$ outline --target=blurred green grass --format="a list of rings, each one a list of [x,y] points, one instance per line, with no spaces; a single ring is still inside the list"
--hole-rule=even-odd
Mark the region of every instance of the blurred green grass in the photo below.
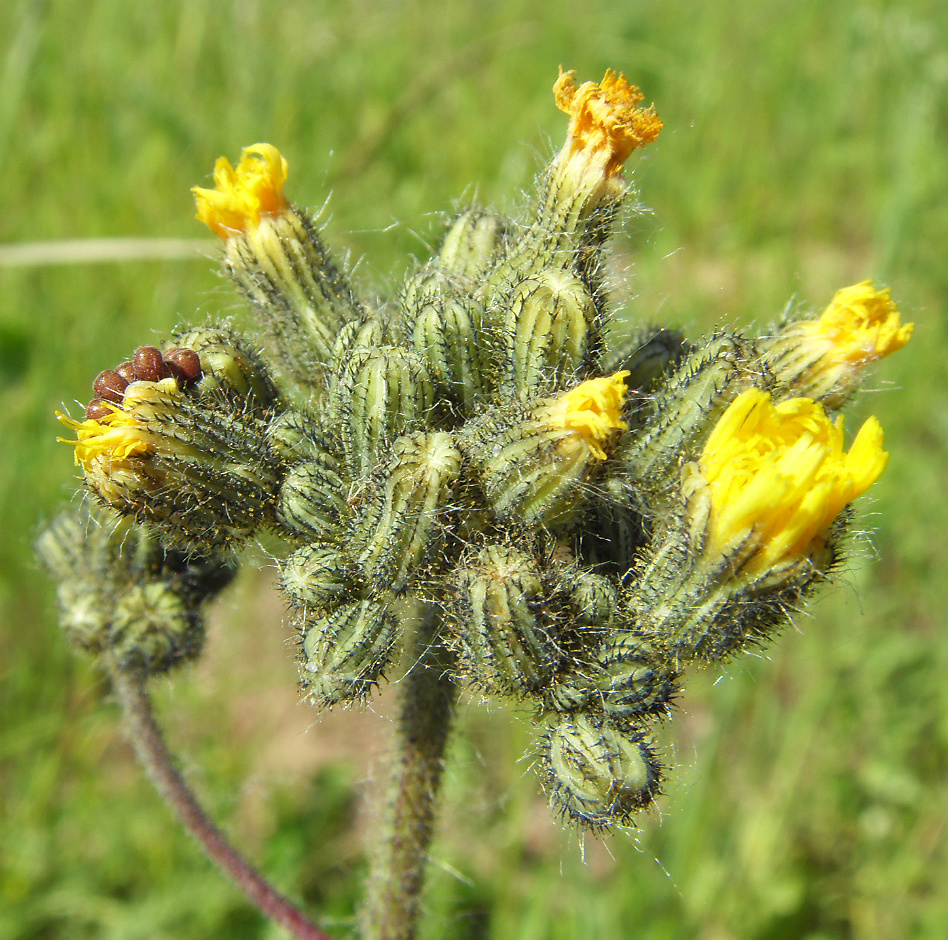
[[[267,139],[289,157],[293,199],[318,208],[331,192],[327,228],[334,246],[356,258],[363,287],[384,292],[433,237],[443,213],[464,196],[512,208],[566,126],[549,93],[559,63],[589,79],[614,66],[643,88],[667,124],[661,139],[634,167],[646,212],[629,216],[616,250],[634,262],[628,317],[702,329],[770,320],[792,294],[819,308],[838,286],[872,276],[888,284],[917,333],[910,347],[878,368],[849,422],[878,413],[893,457],[864,514],[868,536],[845,578],[764,655],[695,676],[666,736],[674,770],[659,812],[642,817],[642,833],[599,844],[552,827],[523,753],[530,740],[525,717],[469,704],[462,711],[431,875],[425,936],[503,940],[931,938],[948,937],[948,637],[947,633],[948,479],[948,9],[940,0],[727,2],[562,3],[307,2],[150,3],[13,0],[0,8],[0,245],[88,237],[199,237],[188,187],[208,181],[215,156]],[[50,590],[30,556],[34,527],[76,488],[69,450],[55,443],[54,408],[86,397],[91,376],[176,323],[240,309],[210,260],[0,268],[0,938],[276,938],[178,831],[133,766],[100,675],[66,649],[50,614]],[[206,661],[155,690],[197,789],[277,882],[345,934],[363,875],[357,834],[368,831],[363,797],[377,784],[386,699],[369,716],[331,715],[302,737],[310,718],[296,702],[293,663],[265,575],[247,577],[220,605]]]

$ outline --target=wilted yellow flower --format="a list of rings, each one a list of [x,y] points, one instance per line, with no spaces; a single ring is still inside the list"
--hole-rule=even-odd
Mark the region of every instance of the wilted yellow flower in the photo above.
[[[637,87],[630,85],[623,75],[608,70],[601,84],[589,81],[577,87],[573,81],[574,72],[561,73],[553,88],[558,108],[571,115],[567,139],[555,162],[553,172],[553,188],[558,201],[567,202],[577,195],[585,201],[587,209],[594,208],[609,197],[617,198],[624,190],[624,183],[617,174],[633,151],[655,140],[663,125],[653,109],[637,107],[644,97]]]
[[[753,552],[742,571],[751,576],[760,575],[778,565],[805,558],[842,509],[876,481],[887,463],[888,455],[882,448],[882,430],[874,416],[865,421],[847,454],[843,449],[843,421],[831,422],[821,406],[808,398],[796,398],[774,405],[767,393],[753,388],[740,395],[717,422],[696,465],[689,465],[684,472],[685,492],[705,487],[711,503],[706,532],[705,552],[721,556],[745,543]]]
[[[610,176],[617,172],[635,149],[656,140],[663,125],[652,107],[645,109],[636,106],[645,98],[638,88],[629,84],[624,75],[607,70],[601,85],[589,80],[577,88],[573,79],[576,72],[562,72],[554,85],[556,105],[570,116],[567,140],[561,155],[569,160],[580,154],[586,159],[596,158],[603,161],[603,174]]]
[[[225,240],[235,233],[255,229],[263,216],[282,213],[289,205],[283,193],[289,165],[276,148],[267,143],[259,143],[243,149],[241,159],[235,169],[223,155],[216,161],[214,172],[215,189],[192,188],[198,209],[197,218],[204,223],[216,234]]]
[[[572,390],[558,396],[546,409],[542,419],[543,425],[549,429],[562,429],[574,432],[560,445],[569,447],[579,440],[585,442],[593,456],[604,461],[607,457],[604,446],[614,439],[617,431],[627,430],[627,424],[621,420],[621,413],[627,391],[625,379],[630,373],[624,370],[608,377],[587,380]]]

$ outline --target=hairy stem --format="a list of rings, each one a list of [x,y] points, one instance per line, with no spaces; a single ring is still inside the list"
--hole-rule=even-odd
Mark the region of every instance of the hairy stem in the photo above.
[[[450,676],[451,657],[438,638],[439,618],[434,608],[428,608],[418,621],[408,673],[399,684],[400,711],[381,837],[372,861],[366,901],[361,922],[363,940],[411,940],[416,934],[422,890],[452,714],[457,695],[457,686]]]
[[[207,854],[260,911],[299,940],[332,940],[302,914],[289,900],[281,895],[244,859],[208,817],[176,768],[154,717],[149,696],[142,677],[138,672],[123,669],[109,656],[108,664],[115,691],[125,714],[130,738],[138,758],[153,783],[188,832],[195,837]]]

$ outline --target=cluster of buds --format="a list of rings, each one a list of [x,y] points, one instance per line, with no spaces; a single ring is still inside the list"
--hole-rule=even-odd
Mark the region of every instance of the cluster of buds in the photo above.
[[[902,347],[911,335],[886,293],[865,282],[839,291],[821,317],[794,310],[762,335],[717,334],[689,343],[675,331],[641,326],[622,339],[609,306],[603,253],[628,187],[622,167],[633,151],[656,140],[663,124],[623,76],[608,72],[602,82],[577,85],[569,72],[553,86],[557,104],[570,118],[566,142],[540,179],[535,200],[519,220],[471,206],[452,219],[433,258],[410,276],[392,304],[363,302],[307,215],[284,196],[288,162],[268,143],[246,148],[237,166],[218,160],[212,189],[195,189],[199,217],[224,241],[224,268],[252,306],[259,334],[248,340],[231,330],[195,329],[174,336],[164,349],[141,347],[130,361],[99,375],[84,421],[60,417],[76,433],[75,454],[90,491],[112,511],[134,520],[126,551],[143,537],[186,558],[228,557],[262,528],[283,538],[280,581],[298,639],[304,696],[319,707],[364,699],[395,661],[419,605],[442,619],[452,678],[479,693],[530,706],[537,731],[536,762],[555,811],[593,831],[626,823],[659,792],[663,774],[655,731],[680,692],[686,671],[766,642],[841,560],[851,503],[875,481],[887,463],[878,422],[869,418],[846,451],[841,418],[831,417],[859,386],[864,366]],[[78,625],[75,631],[101,642],[102,629]],[[66,553],[64,536],[46,556]]]

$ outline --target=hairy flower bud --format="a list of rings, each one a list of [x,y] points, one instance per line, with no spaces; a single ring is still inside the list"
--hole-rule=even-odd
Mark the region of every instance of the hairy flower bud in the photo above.
[[[162,548],[157,541],[140,527],[118,520],[101,507],[86,507],[61,514],[39,536],[36,547],[39,557],[56,582],[61,625],[68,640],[79,649],[94,654],[110,653],[122,668],[134,668],[148,674],[160,673],[198,656],[203,647],[204,630],[200,606],[233,579],[234,567],[220,558],[185,557],[182,553]]]
[[[355,298],[344,274],[328,253],[307,215],[287,201],[282,191],[289,171],[284,157],[270,144],[257,144],[245,149],[236,169],[222,156],[214,167],[215,190],[194,188],[199,218],[224,240],[225,268],[248,299],[254,303],[284,369],[302,385],[312,385],[329,359],[335,337],[345,323],[361,316],[361,306]]]
[[[320,610],[331,608],[353,593],[355,569],[349,557],[338,547],[320,544],[308,544],[292,553],[280,563],[281,586],[286,594],[295,605]]]
[[[240,407],[262,414],[267,412],[278,403],[280,397],[267,368],[261,359],[248,345],[245,339],[235,331],[223,328],[198,327],[176,334],[167,346],[191,349],[199,356],[202,373],[195,389],[205,397],[223,396],[239,403]]]
[[[368,476],[390,452],[392,441],[426,418],[434,403],[433,385],[423,360],[412,352],[393,346],[354,350],[333,392],[330,406],[332,426],[339,429],[350,473],[355,477]]]
[[[352,518],[348,505],[349,482],[342,476],[340,462],[327,452],[318,450],[314,444],[309,459],[299,462],[288,472],[279,489],[276,513],[277,522],[293,537],[320,540],[332,540],[341,537],[344,525]]]
[[[887,290],[877,291],[870,280],[837,291],[832,301],[819,318],[814,319],[798,314],[786,320],[772,336],[761,341],[765,361],[775,374],[778,385],[794,395],[811,398],[832,409],[839,408],[857,388],[868,365],[901,349],[911,338],[914,324],[901,324],[900,315]]]
[[[513,547],[492,544],[462,559],[455,573],[456,594],[450,609],[453,641],[460,653],[459,668],[463,677],[488,694],[520,696],[538,691],[550,681],[558,660],[553,609],[548,603],[550,592],[544,588],[539,567],[532,557]]]
[[[440,539],[447,503],[460,470],[461,456],[451,436],[445,431],[407,435],[399,438],[391,445],[391,457],[368,481],[365,488],[365,502],[351,529],[349,546],[354,558],[361,566],[366,580],[378,590],[402,591],[429,556]]]
[[[378,681],[389,662],[397,639],[396,622],[387,604],[375,599],[343,604],[326,612],[313,615],[303,607],[298,610],[298,625],[302,638],[300,675],[308,700],[319,706],[331,706],[335,704],[364,698]]]
[[[474,207],[459,214],[450,224],[434,260],[439,271],[449,278],[455,279],[459,277],[469,280],[477,277],[487,269],[500,248],[510,223],[498,215],[478,207]]]
[[[630,633],[617,633],[605,639],[597,654],[597,665],[602,669],[594,674],[597,700],[606,714],[616,720],[634,721],[665,713],[679,688],[679,673],[675,667],[669,664],[667,655],[643,638]]]
[[[423,270],[410,281],[402,298],[402,315],[411,329],[410,342],[415,352],[427,362],[430,373],[441,394],[458,403],[463,413],[471,414],[478,403],[484,400],[493,382],[493,368],[491,353],[486,341],[483,309],[477,300],[447,280],[440,271]]]
[[[638,436],[630,435],[624,445],[621,455],[631,480],[646,485],[656,493],[666,489],[676,480],[682,464],[696,452],[720,416],[737,395],[752,385],[761,385],[766,377],[761,375],[755,347],[741,337],[718,334],[687,358],[656,394],[645,417],[645,430]]]
[[[78,421],[60,414],[59,421],[76,432],[76,441],[63,439],[75,447],[75,463],[83,468],[86,483],[102,502],[145,523],[153,524],[167,543],[200,554],[212,554],[250,536],[258,526],[273,522],[277,489],[286,467],[266,446],[266,422],[243,405],[249,397],[226,396],[210,400],[197,390],[180,387],[175,377],[153,381],[134,381],[123,390],[120,403],[109,403],[103,417]]]
[[[549,526],[565,523],[589,495],[589,483],[616,443],[626,424],[620,419],[625,395],[624,372],[607,378],[589,380],[554,398],[540,399],[508,412],[500,418],[492,411],[473,423],[460,443],[481,481],[492,511],[501,519],[517,519]]]
[[[507,382],[511,391],[525,401],[537,393],[560,388],[579,373],[587,358],[593,339],[592,332],[597,322],[597,311],[591,295],[581,280],[569,271],[553,268],[542,270],[518,283],[505,301],[505,314],[503,334],[506,338]]]
[[[590,715],[561,716],[550,729],[544,740],[541,769],[553,809],[583,827],[598,831],[628,822],[633,814],[653,801],[660,788],[661,768],[652,743],[639,728],[615,723],[603,717]]]

